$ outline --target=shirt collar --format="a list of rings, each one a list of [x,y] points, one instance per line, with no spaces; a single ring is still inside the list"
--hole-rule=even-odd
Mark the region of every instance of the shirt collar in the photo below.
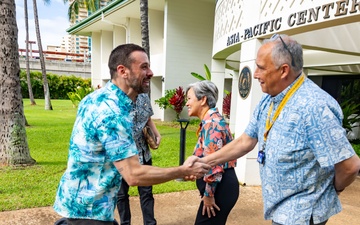
[[[212,114],[217,113],[218,113],[218,110],[215,106],[214,108],[210,108],[206,113],[204,116],[205,117],[201,120],[203,121],[207,120],[211,118]]]
[[[111,92],[112,92],[120,99],[124,102],[124,104],[129,106],[129,110],[131,110],[134,105],[133,101],[130,99],[128,95],[124,92],[117,86],[110,81],[112,80],[108,81],[105,87],[106,88]]]
[[[273,103],[275,104],[281,102],[283,98],[284,98],[287,93],[292,87],[300,77],[301,73],[292,83],[281,92],[277,95],[273,97],[270,97],[271,101],[275,102]]]

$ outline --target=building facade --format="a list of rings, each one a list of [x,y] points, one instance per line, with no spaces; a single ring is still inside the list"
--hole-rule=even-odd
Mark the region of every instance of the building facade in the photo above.
[[[256,67],[255,60],[257,51],[263,39],[271,37],[275,32],[292,35],[304,47],[304,73],[337,99],[341,86],[338,81],[343,79],[360,80],[360,46],[357,40],[360,33],[360,0],[320,0],[316,1],[308,0],[299,1],[227,0],[150,0],[149,6],[150,58],[154,77],[151,84],[151,96],[155,117],[162,120],[173,120],[174,112],[161,110],[153,101],[165,95],[165,90],[172,89],[197,81],[190,72],[203,73],[204,63],[211,68],[212,80],[219,87],[219,96],[218,109],[222,112],[222,101],[225,89],[232,90],[230,127],[237,137],[244,131],[254,109],[262,95],[260,85],[251,78]],[[71,34],[90,36],[92,40],[92,47],[91,75],[94,86],[102,86],[109,80],[110,76],[107,65],[108,56],[113,48],[120,44],[127,43],[141,44],[139,0],[115,0],[67,30]],[[238,160],[237,174],[240,182],[250,185],[259,185],[260,181],[255,151]],[[243,77],[247,77],[247,89],[243,88]]]

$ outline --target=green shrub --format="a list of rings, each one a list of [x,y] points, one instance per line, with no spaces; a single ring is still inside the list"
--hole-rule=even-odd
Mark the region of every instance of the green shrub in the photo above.
[[[75,90],[74,92],[68,92],[67,94],[72,103],[73,103],[74,107],[77,107],[79,102],[88,94],[94,91],[94,88],[90,87],[84,87],[78,86]]]
[[[360,157],[360,144],[356,144],[358,145],[353,145],[353,147],[357,155]]]
[[[180,115],[186,103],[186,98],[185,93],[183,89],[183,87],[179,86],[179,87],[174,89],[168,90],[165,91],[165,96],[155,100],[155,104],[158,104],[160,108],[166,110],[164,109],[170,108],[174,110],[176,114],[176,119],[180,119]]]
[[[155,104],[157,104],[160,108],[161,109],[167,110],[165,109],[170,108],[171,108],[171,103],[170,105],[169,101],[174,95],[176,91],[176,89],[173,89],[169,90],[165,90],[165,96],[162,97],[156,100],[155,99]]]
[[[355,151],[358,156],[360,157],[360,139],[356,139],[354,140],[350,140],[351,143],[353,148],[354,148]]]
[[[343,127],[347,130],[345,131],[350,132],[352,129],[353,128],[357,126],[356,124],[360,122],[360,116],[358,113],[358,108],[360,107],[360,103],[356,103],[352,101],[352,98],[341,103],[341,107],[343,112]]]
[[[91,88],[91,78],[83,78],[72,75],[71,76],[59,75],[48,73],[47,78],[49,85],[50,95],[51,99],[69,99],[67,93],[72,92],[78,87]],[[30,76],[33,93],[35,99],[44,99],[44,93],[43,84],[42,73],[38,71],[31,71]],[[22,94],[23,98],[29,98],[27,79],[26,75],[26,71],[21,70],[20,74],[20,78]]]

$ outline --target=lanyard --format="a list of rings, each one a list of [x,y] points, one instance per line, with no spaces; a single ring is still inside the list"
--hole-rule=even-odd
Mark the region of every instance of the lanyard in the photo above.
[[[283,99],[280,103],[279,106],[275,112],[273,117],[270,122],[270,116],[273,108],[274,102],[271,102],[271,104],[269,108],[267,116],[265,129],[264,136],[264,142],[266,142],[268,134],[272,126],[284,107],[293,94],[294,94],[304,81],[305,80],[305,76],[303,73],[301,76],[296,82],[290,89]]]

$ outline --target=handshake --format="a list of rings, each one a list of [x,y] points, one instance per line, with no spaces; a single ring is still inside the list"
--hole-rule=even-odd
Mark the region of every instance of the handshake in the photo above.
[[[205,162],[205,160],[196,156],[192,156],[188,157],[181,167],[183,167],[185,170],[185,177],[182,179],[187,180],[195,180],[205,176],[209,171],[211,168],[211,166]]]

